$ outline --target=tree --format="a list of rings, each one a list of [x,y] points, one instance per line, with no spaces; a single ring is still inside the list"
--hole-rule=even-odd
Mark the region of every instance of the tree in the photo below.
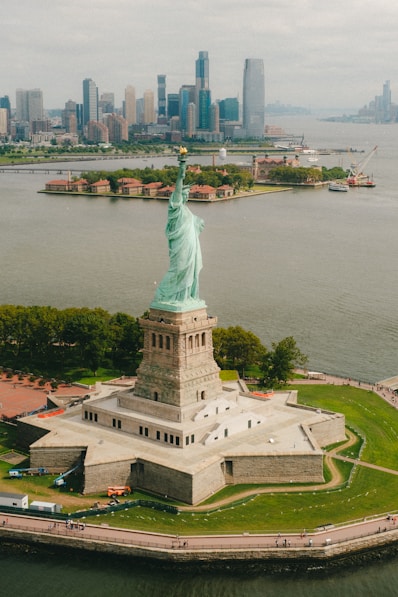
[[[112,316],[109,322],[110,334],[110,341],[113,366],[123,372],[129,374],[135,374],[136,370],[141,359],[141,350],[143,346],[143,334],[136,318],[124,313],[119,312]]]
[[[220,328],[216,328],[213,332],[213,343],[215,360],[222,369],[230,368],[237,369],[243,375],[246,368],[261,361],[262,356],[266,350],[257,336],[250,331],[245,330],[240,326],[234,326],[226,329]]]
[[[292,376],[295,366],[303,366],[308,362],[308,357],[300,351],[293,336],[289,336],[277,343],[272,344],[273,350],[264,354],[262,360],[260,367],[264,377],[264,385],[270,387],[276,384],[285,384]]]
[[[85,308],[79,309],[69,309],[64,329],[62,338],[65,343],[76,346],[81,363],[92,370],[95,376],[97,370],[101,363],[108,347],[109,335],[109,329],[108,324],[110,317],[108,312],[100,308],[91,309]]]

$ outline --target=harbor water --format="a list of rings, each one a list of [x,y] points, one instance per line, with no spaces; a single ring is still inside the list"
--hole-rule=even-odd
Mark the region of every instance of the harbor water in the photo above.
[[[356,152],[319,156],[319,165],[348,167],[350,161],[362,159],[376,144],[379,148],[365,169],[376,181],[375,189],[352,189],[347,193],[333,193],[324,188],[255,195],[213,204],[191,203],[191,209],[206,221],[201,237],[204,267],[200,279],[200,294],[221,326],[239,325],[256,333],[267,347],[287,336],[293,336],[301,350],[308,355],[310,368],[372,382],[398,374],[398,275],[398,196],[395,186],[395,163],[398,152],[398,137],[395,125],[363,125],[322,122],[312,117],[276,118],[274,123],[295,134],[303,134],[312,148],[342,149],[353,148]],[[66,177],[41,165],[42,173],[0,173],[0,204],[1,304],[103,307],[113,313],[120,310],[139,317],[147,308],[168,265],[167,244],[164,233],[167,207],[166,201],[62,196],[38,193],[48,180]],[[398,595],[397,560],[313,578],[279,578],[261,574],[246,577],[225,569],[225,574],[193,574],[151,569],[131,561],[99,565],[93,556],[70,558],[12,551],[3,553],[0,563],[0,584],[28,597],[61,591],[65,595],[182,595],[197,596],[316,595]],[[71,168],[112,170],[124,167],[161,166],[176,162],[173,157],[74,163]],[[211,164],[212,157],[190,157],[191,163]],[[227,156],[227,161],[251,161],[251,156]]]

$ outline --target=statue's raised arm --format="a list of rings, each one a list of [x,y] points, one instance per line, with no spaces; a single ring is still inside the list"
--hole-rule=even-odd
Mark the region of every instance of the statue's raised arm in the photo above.
[[[179,163],[179,169],[175,189],[169,199],[168,218],[166,229],[166,236],[168,240],[170,264],[167,272],[158,287],[151,308],[181,311],[204,307],[205,303],[199,299],[199,273],[202,267],[202,259],[199,239],[199,235],[204,226],[203,220],[192,213],[186,205],[189,194],[189,186],[184,185],[186,169],[187,152],[185,148],[180,148]]]

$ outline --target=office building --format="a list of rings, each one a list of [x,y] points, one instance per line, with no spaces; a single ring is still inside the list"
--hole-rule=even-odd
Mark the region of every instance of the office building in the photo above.
[[[167,120],[167,115],[166,110],[167,106],[166,101],[166,75],[158,75],[157,77],[158,89],[157,87],[158,93],[158,115],[157,119],[159,124],[165,124]]]
[[[127,121],[128,125],[132,125],[137,123],[136,95],[135,88],[129,84],[125,89],[124,112],[124,116]]]
[[[88,78],[83,81],[83,125],[87,125],[88,121],[98,121],[98,89],[95,83],[92,79]]]
[[[9,126],[8,112],[7,108],[2,108],[1,106],[0,111],[0,136],[3,137],[7,135]]]
[[[126,119],[119,115],[115,114],[108,114],[105,118],[105,123],[108,129],[109,133],[109,142],[114,143],[120,143],[128,140],[128,124]]]
[[[264,137],[265,116],[264,118],[265,98],[264,65],[262,59],[245,59],[243,86],[243,127],[246,138],[253,138],[258,139]]]
[[[69,100],[65,103],[65,107],[61,114],[62,122],[63,127],[67,133],[76,133],[77,131],[76,101]]]
[[[43,95],[41,89],[25,90],[20,88],[16,90],[16,120],[20,122],[30,122],[34,120],[41,120],[44,118],[43,99]]]
[[[220,132],[220,117],[219,104],[217,103],[213,103],[210,107],[209,129],[211,132],[218,133]]]
[[[167,97],[167,116],[169,120],[174,117],[179,117],[179,94],[172,93],[174,94],[168,94]]]
[[[225,121],[235,122],[239,121],[239,103],[238,98],[226,98],[219,101],[219,114],[220,120]]]
[[[104,124],[95,120],[92,120],[87,123],[87,140],[94,143],[109,143],[109,132],[107,126]]]
[[[198,99],[197,110],[199,113],[197,117],[198,128],[202,130],[208,130],[209,128],[210,113],[211,99],[211,94],[209,89],[200,89]]]
[[[153,124],[156,120],[155,113],[154,98],[154,94],[152,90],[145,90],[143,98],[143,124]]]
[[[199,120],[203,112],[200,106],[200,94],[201,90],[209,90],[209,60],[207,51],[200,51],[198,58],[195,63],[195,96],[194,101],[197,108],[196,113],[197,123],[196,123],[199,128],[205,128],[200,124]]]
[[[195,92],[196,88],[192,85],[184,85],[180,88],[179,97],[179,109],[180,123],[181,131],[187,131],[187,111],[189,103],[194,103],[196,106],[195,97]]]

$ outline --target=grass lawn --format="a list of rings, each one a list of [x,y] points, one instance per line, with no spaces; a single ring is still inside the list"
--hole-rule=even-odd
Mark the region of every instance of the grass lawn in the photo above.
[[[268,487],[269,493],[256,494],[260,486],[227,487],[209,500],[209,510],[205,512],[181,511],[178,516],[142,507],[133,508],[112,514],[104,514],[92,521],[124,527],[178,534],[285,531],[296,531],[309,530],[328,523],[337,524],[373,515],[397,512],[398,475],[337,461],[346,481],[342,486],[333,490],[314,491],[309,484],[307,491],[290,486],[274,488]],[[310,385],[299,385],[299,402],[306,404],[345,413],[347,426],[358,434],[358,442],[347,450],[347,456],[356,458],[359,453],[362,461],[398,470],[398,455],[396,450],[398,429],[398,412],[374,393],[348,386]],[[10,466],[0,460],[0,490],[6,491],[28,492],[30,499],[40,499],[62,503],[62,492],[51,487],[53,478],[46,477],[9,480],[6,475]],[[96,501],[96,496],[76,496],[76,505],[68,511],[84,508]],[[9,437],[0,435],[0,453],[13,447],[12,431]],[[237,499],[228,505],[220,507],[213,504],[228,495]],[[239,494],[252,487],[253,496],[242,499]],[[133,498],[157,499],[134,492]],[[330,479],[330,472],[325,470],[325,480]],[[103,494],[100,498],[103,504],[106,500]],[[1,424],[0,433],[5,426]]]

